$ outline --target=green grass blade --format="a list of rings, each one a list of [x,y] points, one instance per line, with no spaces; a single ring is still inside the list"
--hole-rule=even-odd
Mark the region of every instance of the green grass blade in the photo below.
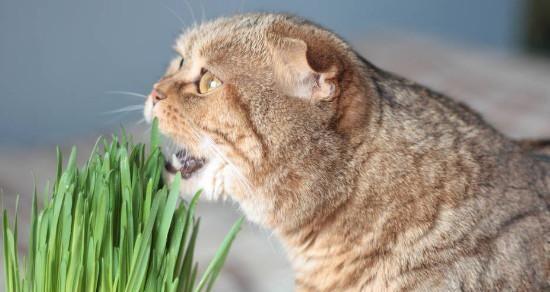
[[[158,126],[158,119],[156,118],[154,118],[152,123],[150,141],[150,147],[151,151],[158,148],[160,144],[160,134]]]
[[[24,259],[25,265],[20,268],[17,247],[19,238],[17,208],[13,229],[9,224],[8,216],[5,209],[2,216],[3,260],[5,279],[5,291],[10,292],[64,292],[173,291],[191,292],[197,283],[198,271],[194,258],[200,220],[195,218],[195,209],[201,192],[196,194],[189,204],[179,200],[179,191],[182,181],[179,175],[170,186],[166,186],[162,179],[164,160],[159,147],[160,139],[157,120],[154,120],[149,149],[143,144],[134,145],[130,136],[123,133],[122,139],[115,136],[109,142],[99,137],[84,167],[77,168],[77,148],[73,147],[64,169],[61,151],[57,148],[57,164],[53,188],[46,186],[43,194],[45,206],[38,208],[38,194],[35,189],[32,201],[28,256]],[[198,285],[197,291],[204,289],[209,290],[220,271],[238,229],[236,224],[222,244]]]
[[[244,219],[240,218],[232,227],[228,234],[217,251],[216,254],[204,273],[199,283],[194,291],[198,292],[202,290],[207,284],[208,286],[207,292],[211,290],[212,285],[219,273],[227,257],[230,248],[235,238],[241,227],[242,223]]]

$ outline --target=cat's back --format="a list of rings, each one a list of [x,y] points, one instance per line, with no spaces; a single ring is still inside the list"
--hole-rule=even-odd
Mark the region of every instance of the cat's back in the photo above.
[[[550,288],[550,213],[548,207],[550,195],[550,157],[540,153],[536,153],[500,133],[484,121],[477,113],[466,106],[434,91],[386,72],[379,71],[373,77],[385,111],[384,135],[392,138],[382,141],[387,154],[380,152],[376,161],[383,161],[378,165],[367,166],[367,172],[382,174],[366,177],[365,182],[375,181],[380,177],[399,174],[404,184],[399,186],[395,181],[391,186],[392,194],[385,192],[384,196],[391,195],[394,202],[402,199],[409,205],[413,205],[409,214],[398,209],[391,211],[400,214],[391,219],[402,221],[392,232],[410,232],[409,224],[422,231],[421,241],[402,235],[401,241],[410,243],[399,245],[401,256],[408,257],[414,252],[418,270],[404,268],[406,272],[400,272],[404,284],[408,278],[415,279],[410,286],[422,291],[544,291]],[[432,219],[425,222],[414,217],[425,213]],[[390,165],[396,165],[396,169],[386,169]]]
[[[459,285],[463,291],[548,291],[550,287],[550,212],[548,206],[550,195],[550,164],[546,159],[542,160],[530,153],[514,153],[499,157],[500,163],[490,175],[482,175],[478,183],[480,187],[470,202],[465,202],[469,207],[464,208],[471,212],[473,226],[468,237],[475,244],[470,247],[474,250],[472,256],[462,257],[447,270],[447,279]],[[469,218],[462,218],[467,223]]]

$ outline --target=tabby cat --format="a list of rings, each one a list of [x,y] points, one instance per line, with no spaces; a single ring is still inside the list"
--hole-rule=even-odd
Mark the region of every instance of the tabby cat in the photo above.
[[[175,48],[179,56],[172,61],[165,75],[154,87],[146,102],[145,116],[148,121],[158,117],[160,130],[178,146],[166,168],[168,178],[181,174],[184,179],[182,194],[191,194],[201,187],[209,199],[230,198],[238,202],[250,220],[273,230],[285,245],[295,273],[296,291],[550,291],[550,157],[543,154],[549,143],[537,141],[514,141],[498,132],[467,106],[422,86],[379,69],[364,59],[335,34],[305,20],[293,16],[277,14],[247,14],[218,19],[189,29],[176,41]]]

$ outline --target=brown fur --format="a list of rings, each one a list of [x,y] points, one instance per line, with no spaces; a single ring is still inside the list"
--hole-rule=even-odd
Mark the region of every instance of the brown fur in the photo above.
[[[150,108],[151,115],[159,118],[161,130],[196,156],[218,163],[212,175],[211,198],[229,196],[238,202],[250,219],[274,230],[286,246],[295,272],[297,291],[542,291],[550,288],[550,217],[548,207],[550,192],[550,162],[548,157],[533,153],[529,147],[513,141],[499,133],[468,107],[419,85],[381,70],[361,58],[344,42],[332,33],[306,21],[291,16],[270,14],[250,14],[219,19],[188,30],[176,43],[176,51],[187,59],[180,70],[176,59],[156,88],[168,97]],[[202,67],[224,81],[221,88],[205,95],[197,94],[195,84]]]

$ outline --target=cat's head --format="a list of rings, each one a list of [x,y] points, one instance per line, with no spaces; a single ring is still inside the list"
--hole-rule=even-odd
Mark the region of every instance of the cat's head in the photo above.
[[[333,34],[308,22],[288,15],[268,14],[248,14],[218,19],[187,30],[176,40],[175,49],[179,56],[171,61],[166,73],[155,85],[146,102],[145,116],[148,121],[158,117],[160,131],[175,143],[177,149],[166,158],[171,162],[167,165],[168,174],[180,172],[183,176],[182,189],[183,194],[191,194],[202,187],[204,196],[211,199],[229,196],[239,202],[251,220],[266,222],[266,214],[282,212],[292,204],[296,206],[307,205],[306,193],[317,184],[320,177],[326,176],[326,168],[335,167],[334,162],[341,151],[341,141],[365,121],[366,103],[357,97],[363,89],[358,84],[357,57],[345,43]]]

